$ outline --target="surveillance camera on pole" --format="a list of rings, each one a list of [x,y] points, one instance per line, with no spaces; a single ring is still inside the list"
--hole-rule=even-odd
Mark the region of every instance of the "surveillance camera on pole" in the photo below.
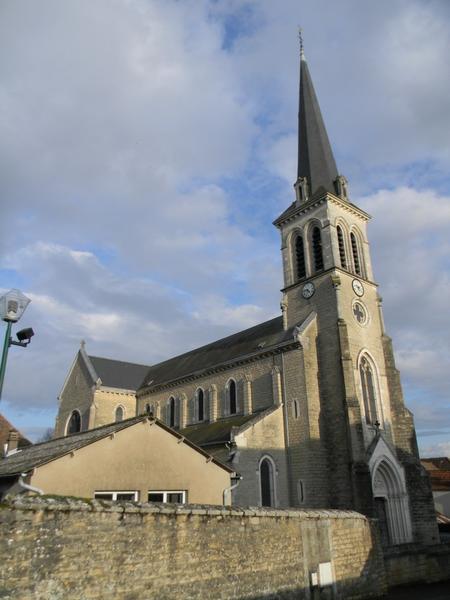
[[[7,293],[0,297],[0,318],[7,323],[0,366],[0,399],[2,391],[4,378],[5,374],[8,350],[11,345],[27,347],[35,333],[32,328],[23,329],[17,332],[18,341],[12,340],[11,335],[12,324],[19,321],[31,300],[19,290],[13,289]]]

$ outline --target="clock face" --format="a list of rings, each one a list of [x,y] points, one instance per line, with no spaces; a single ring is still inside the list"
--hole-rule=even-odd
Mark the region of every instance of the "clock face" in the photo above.
[[[306,299],[308,299],[312,297],[315,291],[315,287],[313,283],[311,282],[307,282],[303,287],[302,292],[302,296]]]
[[[352,286],[354,291],[357,296],[362,297],[364,293],[364,287],[362,283],[359,280],[355,279],[352,282]]]

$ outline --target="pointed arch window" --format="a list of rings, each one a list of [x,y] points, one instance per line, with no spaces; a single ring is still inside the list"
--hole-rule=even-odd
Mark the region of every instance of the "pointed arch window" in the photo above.
[[[261,460],[259,469],[260,481],[261,505],[270,507],[275,506],[275,491],[274,470],[274,466],[271,460],[267,456]]]
[[[314,268],[315,272],[321,271],[324,267],[321,234],[319,227],[313,227],[312,236],[312,244],[313,254]]]
[[[115,410],[115,422],[119,422],[123,420],[124,418],[124,409],[123,407],[119,405]]]
[[[377,408],[377,404],[376,383],[374,370],[371,364],[365,356],[361,360],[359,369],[363,399],[366,422],[368,424],[374,425],[379,419]]]
[[[228,384],[228,396],[229,410],[229,414],[232,415],[236,414],[238,412],[237,401],[237,391],[236,382],[232,379],[231,379]]]
[[[196,393],[196,397],[195,412],[196,419],[199,423],[205,419],[205,401],[204,390],[201,388],[199,388]]]
[[[352,251],[354,270],[356,274],[361,275],[361,264],[358,245],[356,237],[353,231],[350,235]]]
[[[340,264],[343,269],[347,269],[347,262],[345,249],[344,236],[342,228],[339,226],[337,226],[337,231],[338,243],[340,260]]]
[[[295,240],[295,247],[296,269],[296,274],[298,279],[302,279],[306,277],[306,268],[304,248],[303,237],[300,235],[298,235]]]
[[[71,434],[76,433],[81,431],[81,415],[79,411],[78,410],[74,410],[71,414],[67,426],[67,434]]]
[[[175,399],[172,395],[169,400],[168,407],[168,416],[169,426],[171,427],[175,427],[176,423],[176,404]]]

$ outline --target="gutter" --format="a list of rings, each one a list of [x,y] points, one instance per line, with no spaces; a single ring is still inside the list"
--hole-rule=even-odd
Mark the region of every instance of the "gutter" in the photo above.
[[[241,475],[236,475],[233,477],[232,475],[231,480],[236,482],[229,487],[228,487],[223,490],[223,504],[225,507],[227,498],[228,493],[230,493],[230,500],[232,500],[232,496],[231,495],[233,490],[238,487],[243,478]]]
[[[44,495],[44,493],[42,489],[27,484],[23,481],[23,477],[27,476],[27,473],[21,473],[21,474],[17,482],[22,489],[26,491],[30,491],[38,494],[39,495]]]

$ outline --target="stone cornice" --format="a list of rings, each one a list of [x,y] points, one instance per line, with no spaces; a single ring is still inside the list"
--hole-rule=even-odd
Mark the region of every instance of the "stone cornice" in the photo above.
[[[149,393],[152,393],[175,387],[182,384],[189,382],[220,372],[228,370],[234,367],[250,363],[255,361],[300,347],[299,342],[295,338],[274,346],[248,354],[239,356],[233,359],[196,371],[194,371],[184,376],[167,381],[161,384],[151,385],[146,386],[139,389],[136,394],[137,398],[144,396]]]
[[[280,226],[295,219],[299,215],[304,214],[329,201],[350,213],[360,218],[366,222],[372,219],[370,215],[355,205],[332,194],[327,192],[325,195],[321,194],[311,198],[310,200],[303,204],[299,204],[292,209],[292,212],[288,212],[285,217],[282,215],[276,219],[273,223],[276,227],[280,228]]]

